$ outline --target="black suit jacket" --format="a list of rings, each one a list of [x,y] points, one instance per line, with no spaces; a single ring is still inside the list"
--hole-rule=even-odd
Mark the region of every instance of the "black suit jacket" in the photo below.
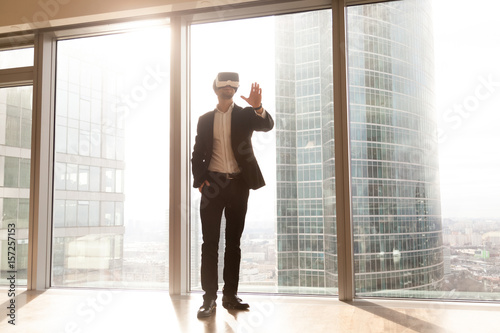
[[[234,104],[231,116],[231,145],[236,160],[241,170],[243,178],[250,189],[256,189],[265,185],[262,174],[254,154],[251,139],[254,131],[262,131],[266,132],[272,129],[275,124],[269,112],[264,119],[256,114],[252,107],[242,108]],[[192,155],[192,169],[194,180],[192,185],[198,189],[207,178],[209,165],[212,157],[213,149],[213,137],[214,117],[216,110],[213,110],[204,114],[199,118],[196,137]]]

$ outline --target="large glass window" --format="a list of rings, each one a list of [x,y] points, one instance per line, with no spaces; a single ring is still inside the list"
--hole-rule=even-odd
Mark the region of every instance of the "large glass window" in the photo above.
[[[31,86],[4,88],[0,89],[0,210],[1,214],[0,225],[0,285],[5,285],[11,283],[6,279],[15,272],[17,285],[27,285],[28,251],[29,201],[31,146],[32,100],[33,90]],[[3,53],[0,52],[0,62],[3,58]]]
[[[350,130],[352,213],[355,294],[360,297],[371,296],[475,300],[500,300],[500,212],[498,203],[500,158],[497,124],[500,120],[500,80],[497,13],[498,5],[494,0],[477,0],[472,7],[462,0],[405,0],[348,7],[347,24],[348,79]],[[169,152],[169,29],[159,27],[132,32],[57,41],[57,57],[53,215],[52,285],[68,287],[104,287],[164,289],[168,288]],[[253,147],[268,185],[251,193],[242,247],[240,291],[330,295],[338,293],[334,143],[333,139],[332,12],[328,10],[190,26],[191,138],[193,144],[198,117],[214,108],[218,100],[211,89],[214,77],[220,71],[238,71],[242,82],[237,95],[248,95],[251,82],[259,82],[264,92],[263,106],[276,120],[272,132],[254,134]],[[29,198],[32,130],[32,86],[11,87],[0,90],[0,285],[5,284],[14,258],[17,285],[27,285]],[[200,193],[192,188],[191,213],[191,289],[200,290],[201,224],[199,216]],[[33,66],[33,47],[0,50],[0,70]],[[225,223],[223,219],[219,255],[221,286]],[[236,96],[235,103],[245,107],[245,101]]]
[[[26,48],[21,48],[8,50],[4,50],[0,51],[0,70],[3,69],[26,67],[33,66],[34,62],[34,47],[28,47]]]
[[[161,27],[119,34],[58,41],[57,48],[56,117],[54,174],[53,245],[52,286],[141,288],[168,289],[169,152],[169,29]]]
[[[500,95],[499,88],[500,73],[498,63],[500,47],[491,40],[498,40],[498,24],[494,14],[498,6],[495,1],[481,0],[471,7],[455,1],[406,0],[388,3],[350,7],[348,13],[349,95],[350,101],[353,227],[354,235],[355,286],[357,296],[372,296],[500,300],[500,211],[498,202],[500,157],[498,132]]]
[[[250,193],[248,213],[241,245],[242,255],[239,291],[251,291],[312,294],[337,294],[334,156],[333,141],[332,31],[331,10],[198,25],[192,26],[192,78],[191,123],[193,143],[199,116],[214,109],[218,100],[211,87],[217,72],[234,70],[240,74],[240,87],[235,97],[235,104],[247,107],[246,102],[237,96],[248,96],[251,83],[258,82],[263,90],[263,107],[275,118],[275,128],[270,132],[253,134],[253,147],[266,181],[266,186]],[[201,223],[199,216],[200,194],[196,188],[192,191],[192,230],[191,283],[192,289],[200,289]],[[219,252],[219,284],[223,284],[222,271],[225,222],[223,218]],[[220,49],[221,45],[228,45],[228,49]]]

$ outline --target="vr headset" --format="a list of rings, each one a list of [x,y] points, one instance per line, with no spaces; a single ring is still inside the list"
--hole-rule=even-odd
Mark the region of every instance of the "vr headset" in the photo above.
[[[214,91],[218,90],[217,89],[229,86],[233,88],[237,91],[237,90],[239,86],[239,77],[238,73],[232,72],[222,72],[220,73],[219,73],[214,81],[213,86]]]

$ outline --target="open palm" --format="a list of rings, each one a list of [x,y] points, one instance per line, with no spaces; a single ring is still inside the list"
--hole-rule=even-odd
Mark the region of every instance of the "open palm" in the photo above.
[[[258,83],[253,83],[251,89],[251,91],[249,97],[240,96],[244,100],[254,108],[258,108],[261,104],[262,100],[262,90],[259,85]]]

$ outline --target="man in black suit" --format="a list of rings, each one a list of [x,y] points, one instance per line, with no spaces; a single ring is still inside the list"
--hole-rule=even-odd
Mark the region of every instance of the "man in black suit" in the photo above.
[[[200,208],[203,238],[201,270],[202,288],[205,292],[204,301],[198,312],[198,317],[208,317],[215,313],[218,284],[218,248],[222,213],[224,212],[226,220],[226,246],[224,256],[224,269],[223,273],[224,283],[222,303],[225,308],[245,310],[250,306],[237,296],[241,255],[240,240],[244,227],[249,189],[257,189],[265,185],[263,177],[253,152],[251,138],[254,131],[270,131],[274,125],[273,118],[261,107],[262,91],[257,82],[253,84],[248,98],[241,96],[251,107],[242,108],[234,104],[233,97],[239,86],[239,77],[237,73],[224,72],[218,74],[213,84],[213,88],[218,98],[217,108],[201,116],[198,121],[197,132],[192,157],[193,186],[202,193]]]

